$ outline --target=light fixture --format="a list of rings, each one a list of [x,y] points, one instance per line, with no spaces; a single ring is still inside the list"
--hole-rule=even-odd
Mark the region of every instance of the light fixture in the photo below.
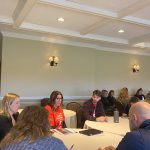
[[[134,64],[132,68],[133,72],[136,73],[134,72],[139,72],[140,67],[139,66],[138,64]]]
[[[117,32],[122,33],[126,32],[122,29],[121,29]]]
[[[60,17],[59,19],[58,17],[58,22],[64,22],[64,18]]]
[[[58,57],[54,56],[50,56],[52,57],[49,57],[49,62],[50,66],[57,66],[59,60]]]

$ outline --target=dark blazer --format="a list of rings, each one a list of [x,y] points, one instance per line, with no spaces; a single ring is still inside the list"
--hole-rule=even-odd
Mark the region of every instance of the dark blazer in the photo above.
[[[0,142],[2,140],[12,127],[13,127],[11,118],[7,117],[9,116],[4,115],[0,115]],[[14,119],[16,122],[19,114],[19,113],[15,113],[17,114],[13,114]]]
[[[150,119],[145,121],[144,121],[141,126],[137,130],[127,133],[119,144],[117,148],[115,149],[118,150],[149,150],[150,148]]]
[[[101,101],[101,100],[97,102],[95,113],[95,117],[93,117],[94,109],[92,99],[91,99],[87,101],[83,104],[83,114],[84,120],[87,120],[96,121],[96,118],[101,116],[105,116],[105,113],[102,102]]]

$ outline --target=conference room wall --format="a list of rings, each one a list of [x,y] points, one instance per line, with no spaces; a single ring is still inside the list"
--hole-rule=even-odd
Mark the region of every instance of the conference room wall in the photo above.
[[[3,38],[2,61],[1,96],[8,92],[14,92],[20,95],[24,99],[39,99],[44,97],[48,97],[52,90],[60,90],[64,95],[66,99],[85,99],[89,97],[94,89],[113,89],[117,91],[116,95],[119,89],[125,86],[133,93],[137,88],[142,87],[146,91],[150,90],[149,79],[150,73],[149,69],[150,61],[150,57],[148,56],[133,55],[129,54],[112,52],[100,51],[95,49],[84,47],[71,46],[67,45],[56,44],[45,42],[22,39],[6,37]],[[48,62],[48,58],[53,55],[59,57],[59,62],[58,66],[54,68],[50,67]],[[140,73],[133,73],[131,68],[134,63],[138,63],[140,66]]]

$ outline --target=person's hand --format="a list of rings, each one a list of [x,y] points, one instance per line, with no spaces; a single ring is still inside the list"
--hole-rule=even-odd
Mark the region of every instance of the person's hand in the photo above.
[[[109,147],[106,147],[102,150],[115,150],[115,147],[111,146],[107,146]]]
[[[115,147],[111,146],[110,146],[103,148],[99,147],[98,150],[115,150]]]
[[[122,117],[127,117],[127,114],[126,113],[122,113]]]
[[[109,117],[105,116],[105,122],[108,122],[108,118]]]
[[[103,116],[99,117],[97,117],[96,120],[98,122],[107,122],[108,121],[107,117]]]

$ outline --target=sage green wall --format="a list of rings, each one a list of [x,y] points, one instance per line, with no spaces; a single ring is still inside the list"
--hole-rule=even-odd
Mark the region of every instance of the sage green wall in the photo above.
[[[116,91],[126,85],[131,91],[135,90],[140,87],[144,88],[146,91],[150,89],[149,79],[150,75],[149,67],[150,63],[150,57],[146,56],[139,56],[120,53],[116,53],[110,52],[100,51],[90,48],[86,48],[64,45],[54,44],[46,42],[43,42],[28,40],[13,38],[4,37],[3,41],[2,62],[2,78],[1,87],[2,85],[1,93],[2,97],[6,92],[14,92],[18,94],[23,97],[29,97],[48,96],[51,91],[56,89],[62,91],[65,96],[90,96],[92,91],[95,89],[115,89]],[[51,68],[48,63],[48,58],[54,55],[59,57],[59,62],[58,67]],[[131,67],[134,63],[138,63],[140,66],[140,72],[136,74],[131,72]]]

